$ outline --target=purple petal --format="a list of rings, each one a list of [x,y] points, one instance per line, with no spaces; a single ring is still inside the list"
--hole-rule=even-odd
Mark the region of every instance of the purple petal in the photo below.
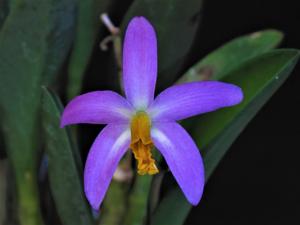
[[[128,126],[124,125],[120,125],[110,124],[105,127],[98,136],[92,146],[88,155],[85,167],[84,174],[84,184],[85,192],[86,196],[92,207],[96,210],[98,210],[106,192],[113,175],[121,158],[129,147],[130,143],[130,130]]]
[[[116,93],[111,91],[95,91],[78,96],[71,101],[66,107],[63,113],[61,120],[61,126],[72,124],[82,123],[99,124],[105,124],[114,122],[119,123],[128,121],[131,115],[132,107],[123,97]]]
[[[127,98],[132,104],[132,105],[138,109],[146,109],[149,104],[153,101],[155,85],[157,76],[157,43],[155,31],[149,22],[143,17],[135,17],[130,22],[127,28],[125,36],[123,52],[123,78],[125,93]]]
[[[203,189],[205,181],[204,168],[201,156],[197,147],[187,132],[178,124],[174,122],[165,122],[161,123],[155,123],[151,131],[151,136],[154,142],[154,144],[162,154],[179,185],[189,202],[193,205],[197,205],[202,197]]]
[[[234,85],[226,83],[214,81],[204,81],[200,82],[195,82],[178,85],[169,88],[165,90],[160,94],[157,97],[153,103],[150,107],[148,111],[154,120],[157,121],[161,120],[168,121],[180,120],[185,118],[204,113],[216,110],[220,108],[225,107],[232,106],[241,102],[243,98],[243,94],[241,89]]]

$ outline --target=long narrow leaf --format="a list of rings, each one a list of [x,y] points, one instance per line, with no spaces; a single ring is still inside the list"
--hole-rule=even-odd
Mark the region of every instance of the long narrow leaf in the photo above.
[[[6,151],[12,166],[13,174],[16,180],[19,209],[18,207],[19,221],[22,225],[39,225],[43,224],[40,209],[37,183],[38,151],[40,147],[39,129],[39,109],[41,97],[41,90],[40,86],[45,76],[53,77],[61,64],[65,55],[68,50],[64,44],[57,48],[60,42],[65,39],[72,27],[74,20],[70,13],[74,8],[75,0],[49,0],[41,1],[37,4],[36,0],[11,0],[9,3],[9,13],[2,26],[0,34],[0,72],[1,76],[0,91],[0,102],[1,124],[5,141]]]
[[[7,16],[9,9],[9,5],[8,0],[0,0],[0,31],[2,26],[2,25],[4,22]]]
[[[93,225],[93,220],[91,214],[90,208],[85,199],[83,190],[82,179],[81,180],[82,175],[77,165],[74,153],[77,149],[72,150],[73,146],[66,129],[60,128],[60,115],[62,110],[62,106],[55,95],[50,93],[47,89],[44,88],[43,97],[43,125],[45,133],[46,147],[46,152],[49,162],[49,172],[51,192],[52,192],[57,210],[61,220],[64,225]]]
[[[213,171],[223,156],[240,133],[246,126],[264,104],[280,86],[286,79],[294,67],[299,57],[299,50],[274,50],[255,58],[243,64],[237,69],[224,78],[224,81],[236,84],[242,88],[245,96],[244,100],[240,105],[230,108],[217,111],[206,115],[195,120],[196,128],[193,132],[194,136],[199,147],[202,151],[206,172],[206,180],[210,177]],[[191,208],[184,198],[179,188],[176,188],[165,197],[162,201],[155,213],[151,224],[160,225],[182,225]]]
[[[111,0],[83,0],[78,2],[78,12],[77,19],[76,36],[68,68],[69,78],[68,88],[67,93],[67,97],[70,99],[79,94],[81,90],[83,78],[91,56],[96,41],[97,35],[101,29],[102,34],[104,30],[104,26],[99,26],[101,25],[99,17],[101,13],[105,13]]]
[[[0,224],[4,224],[5,218],[6,220],[6,215],[5,215],[7,211],[6,207],[6,203],[7,197],[6,199],[7,189],[7,164],[6,160],[1,160],[0,158]]]
[[[231,71],[238,67],[242,63],[248,60],[272,49],[279,45],[282,40],[283,35],[280,31],[269,29],[255,32],[250,34],[235,38],[209,54],[192,67],[184,74],[180,80],[180,82],[189,82],[195,80],[204,80],[208,79],[219,80]]]

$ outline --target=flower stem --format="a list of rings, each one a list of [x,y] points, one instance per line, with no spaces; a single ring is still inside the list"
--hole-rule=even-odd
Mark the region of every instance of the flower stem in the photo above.
[[[126,212],[126,208],[128,192],[132,178],[131,161],[132,157],[130,152],[127,152],[122,160],[119,165],[114,175],[104,201],[104,207],[103,212],[100,216],[100,225],[117,225],[124,224],[121,222]]]
[[[122,79],[122,42],[120,33],[120,29],[113,24],[108,15],[109,14],[103,13],[100,17],[101,20],[110,32],[112,34],[110,35],[101,41],[100,46],[100,48],[104,51],[108,50],[108,43],[111,42],[112,42],[115,59],[118,69],[119,78],[121,89],[123,92]]]
[[[43,225],[43,222],[40,210],[38,192],[36,175],[34,171],[32,170],[28,170],[16,175],[16,181],[18,198],[19,208],[18,212],[19,216],[19,221],[21,225]]]
[[[142,176],[137,176],[133,187],[128,200],[129,202],[127,211],[124,220],[123,224],[126,225],[142,225],[144,222],[147,211],[147,207],[150,189],[151,186],[152,176],[146,175]]]
[[[120,182],[116,181],[113,180],[111,183],[105,198],[103,212],[100,212],[100,224],[103,225],[120,225],[123,218],[122,218],[126,209],[126,195],[128,187],[128,185]]]

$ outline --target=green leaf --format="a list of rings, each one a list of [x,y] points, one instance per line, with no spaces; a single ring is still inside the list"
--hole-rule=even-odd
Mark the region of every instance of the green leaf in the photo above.
[[[129,187],[129,183],[112,179],[106,194],[105,197],[104,201],[102,204],[100,220],[100,224],[103,225],[120,225],[120,224],[124,225],[124,223],[122,222],[127,211],[127,203],[128,203],[127,199]]]
[[[187,1],[177,0],[135,0],[130,7],[126,15],[122,25],[122,31],[124,31],[130,19],[135,16],[145,16],[153,25],[155,27],[158,38],[158,47],[159,73],[157,85],[165,86],[174,82],[184,62],[184,59],[190,49],[195,37],[195,34],[199,24],[200,11],[202,7],[202,0],[191,0]]]
[[[192,132],[193,136],[198,146],[202,151],[206,173],[206,179],[208,179],[219,162],[231,145],[248,123],[286,79],[294,67],[300,55],[299,50],[283,49],[281,50],[274,50],[261,55],[246,62],[223,79],[223,81],[235,84],[241,87],[244,93],[244,99],[242,103],[234,107],[224,109],[213,112],[197,118],[193,121],[195,124],[195,128]],[[166,225],[170,224],[175,225],[182,225],[191,207],[186,201],[178,187],[164,198],[153,216],[152,225]],[[179,211],[176,206],[180,206]]]
[[[75,41],[68,68],[69,76],[69,80],[67,94],[68,98],[70,99],[79,94],[81,90],[82,86],[83,77],[85,73],[87,67],[95,44],[97,35],[100,27],[103,34],[104,29],[107,29],[103,26],[104,25],[100,26],[100,21],[99,17],[101,13],[105,13],[108,8],[108,6],[111,1],[109,0],[84,0],[82,1],[78,1],[78,18]]]
[[[148,205],[149,209],[148,212],[150,215],[153,214],[159,203],[161,192],[162,183],[165,176],[165,172],[162,172],[162,171],[155,176],[154,176],[152,180],[151,185],[149,196],[149,201]],[[161,161],[161,157],[159,158],[155,157],[159,163]]]
[[[63,29],[56,30],[56,25],[65,26],[64,29],[69,29],[70,20],[62,17],[65,12],[68,17],[70,12],[65,7],[74,8],[74,0],[47,0],[39,2],[32,0],[11,0],[9,13],[5,20],[0,33],[0,72],[1,76],[0,91],[0,100],[1,124],[5,141],[6,151],[16,179],[18,202],[19,220],[22,225],[39,225],[43,224],[39,204],[37,183],[38,151],[40,147],[39,139],[39,111],[41,96],[41,90],[40,86],[44,75],[54,76],[54,71],[57,71],[58,63],[51,63],[56,60],[50,58],[61,54],[68,49],[63,48],[56,48],[60,53],[54,54],[51,50],[56,42],[56,38],[62,38],[65,34],[55,33]]]
[[[223,79],[223,81],[235,84],[242,88],[244,95],[244,99],[242,103],[237,106],[226,109],[222,109],[216,112],[205,115],[198,120],[199,125],[193,132],[193,133],[198,145],[208,146],[205,152],[205,159],[207,163],[206,169],[207,174],[211,174],[216,165],[217,159],[223,155],[222,150],[228,149],[233,142],[248,123],[265,103],[283,83],[291,72],[295,65],[299,57],[299,51],[290,49],[282,49],[280,50],[275,50],[264,54],[251,60],[231,73]],[[205,128],[205,132],[200,130]]]
[[[4,224],[4,222],[6,218],[7,208],[6,210],[7,190],[7,166],[7,160],[1,160],[0,158],[0,224]]]
[[[188,203],[184,196],[179,188],[176,188],[170,191],[169,191],[167,195],[162,199],[159,205],[152,216],[150,225],[180,225],[184,224],[184,222],[192,206]]]
[[[43,84],[47,84],[51,83],[55,80],[57,75],[59,75],[59,71],[66,59],[72,46],[75,32],[75,24],[76,4],[76,0],[48,0],[51,8],[49,8],[48,21],[50,21],[48,29],[49,29],[47,39],[48,40],[47,45],[46,59],[45,64],[43,76]]]
[[[0,31],[1,29],[1,28],[7,16],[9,9],[9,5],[8,0],[0,0]]]
[[[236,38],[217,49],[209,54],[203,59],[187,71],[180,80],[179,82],[188,82],[196,80],[219,80],[231,71],[238,67],[242,63],[252,58],[270,50],[274,48],[279,45],[283,38],[283,34],[279,31],[270,29],[256,32],[243,36]]]
[[[145,217],[147,210],[147,203],[148,203],[151,184],[152,177],[150,176],[138,176],[135,181],[132,189],[130,193],[128,208],[123,222],[124,225],[141,225],[145,219]]]
[[[62,106],[58,99],[54,94],[49,92],[46,88],[43,88],[43,126],[45,134],[46,146],[46,152],[49,163],[49,173],[51,190],[61,222],[65,225],[89,225],[94,224],[90,208],[85,198],[83,190],[81,169],[79,169],[76,163],[76,157],[73,153],[79,149],[72,149],[74,147],[66,129],[60,128],[60,119],[62,108]]]

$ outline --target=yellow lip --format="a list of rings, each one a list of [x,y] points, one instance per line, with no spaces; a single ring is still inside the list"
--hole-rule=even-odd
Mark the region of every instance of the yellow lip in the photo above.
[[[137,169],[138,167],[138,174],[143,175],[147,174],[151,175],[155,174],[159,172],[158,168],[156,166],[155,161],[152,157],[151,149],[153,148],[153,143],[150,135],[151,121],[147,113],[142,111],[136,113],[133,117],[131,121],[131,141],[130,148],[132,149],[134,156],[138,162]]]

